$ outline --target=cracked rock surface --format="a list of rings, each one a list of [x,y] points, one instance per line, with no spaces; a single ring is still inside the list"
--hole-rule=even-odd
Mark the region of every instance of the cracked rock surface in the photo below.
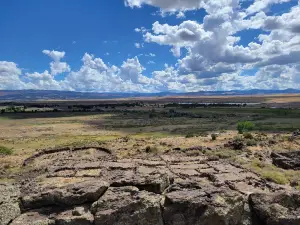
[[[45,150],[29,158],[23,165],[33,167],[32,173],[25,174],[17,185],[0,185],[0,225],[30,225],[69,225],[100,225],[104,224],[121,225],[233,225],[263,225],[300,224],[300,194],[292,191],[283,186],[271,184],[254,173],[239,166],[220,160],[213,161],[205,156],[188,157],[178,153],[174,154],[138,156],[127,159],[118,159],[106,149],[92,148]],[[93,151],[94,155],[88,155],[87,151]]]

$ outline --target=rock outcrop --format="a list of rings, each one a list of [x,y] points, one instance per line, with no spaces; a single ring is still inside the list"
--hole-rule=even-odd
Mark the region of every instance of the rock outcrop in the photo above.
[[[161,214],[161,205],[160,207],[161,196],[150,192],[144,191],[140,191],[137,187],[127,187],[109,188],[102,198],[101,198],[91,206],[92,213],[95,215],[95,225],[117,224],[130,225],[134,224],[153,225],[153,224],[160,225],[164,225],[163,220]]]
[[[29,194],[22,197],[22,203],[24,208],[28,209],[32,209],[37,208],[54,205],[61,206],[70,206],[83,204],[87,202],[91,202],[95,201],[105,192],[108,187],[108,183],[100,180],[94,180],[92,181],[85,181],[80,183],[72,184],[62,188],[58,188],[35,194]]]
[[[272,160],[274,165],[281,168],[286,169],[300,170],[300,151],[295,151],[293,152],[287,152],[277,153],[273,152],[271,155]]]
[[[163,217],[166,225],[183,225],[187,224],[202,225],[225,225],[229,224],[233,225],[237,225],[241,223],[244,209],[244,201],[243,196],[236,192],[228,190],[221,190],[211,189],[207,190],[197,189],[182,189],[184,190],[173,191],[167,194],[163,206],[164,208],[163,213]]]
[[[264,225],[299,224],[300,193],[291,192],[283,187],[268,182],[250,171],[239,166],[220,160],[215,161],[204,156],[187,157],[178,153],[171,155],[152,156],[151,158],[143,156],[126,159],[117,159],[106,151],[95,150],[97,158],[85,157],[76,148],[76,152],[67,148],[56,151],[45,151],[30,158],[25,162],[35,169],[31,178],[28,174],[25,179],[19,182],[20,187],[8,185],[0,185],[0,192],[5,194],[0,196],[0,225],[100,225],[105,224],[118,225]]]
[[[0,225],[4,225],[8,224],[17,217],[21,214],[21,212],[19,204],[19,198],[20,192],[18,187],[7,184],[0,184]]]
[[[287,193],[271,194],[255,193],[250,195],[249,203],[252,210],[253,225],[286,225],[284,224],[293,225],[300,225],[300,192],[296,193]]]

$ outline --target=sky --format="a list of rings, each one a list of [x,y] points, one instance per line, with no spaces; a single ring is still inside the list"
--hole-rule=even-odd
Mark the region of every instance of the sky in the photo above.
[[[291,88],[300,89],[300,0],[95,0],[50,0],[2,0],[0,4],[0,90],[19,90],[23,89],[79,91],[92,92],[184,92],[241,90],[258,89],[275,90]]]

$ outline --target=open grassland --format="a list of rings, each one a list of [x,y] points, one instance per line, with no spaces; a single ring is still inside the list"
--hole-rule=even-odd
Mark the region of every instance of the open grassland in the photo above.
[[[75,102],[79,104],[90,104],[101,103],[132,102],[141,101],[149,103],[187,102],[212,102],[216,103],[233,102],[237,102],[268,103],[300,103],[300,94],[271,94],[269,95],[231,95],[209,96],[176,96],[154,97],[138,97],[130,98],[108,99],[99,99],[81,100],[75,99],[77,100],[59,100],[61,99],[53,100],[55,99],[47,100],[41,100],[35,102],[60,103],[58,104],[65,103],[70,103]]]
[[[120,158],[143,153],[156,154],[175,151],[182,151],[191,156],[202,154],[239,163],[268,179],[281,184],[287,184],[291,182],[300,183],[300,172],[279,169],[275,167],[268,161],[264,161],[265,155],[273,151],[291,151],[300,149],[300,140],[296,139],[290,140],[291,132],[300,128],[300,109],[289,109],[267,108],[259,106],[233,107],[201,107],[163,106],[159,104],[153,104],[144,106],[126,107],[122,106],[106,107],[99,111],[81,112],[64,111],[50,112],[30,112],[6,113],[0,114],[0,147],[11,150],[10,154],[0,153],[0,180],[12,180],[23,170],[21,166],[24,160],[41,149],[68,146],[77,146],[92,145],[103,146],[115,152]],[[250,121],[255,125],[251,138],[245,137],[237,132],[236,128],[239,121]],[[235,150],[225,145],[236,139],[242,141],[246,148]],[[214,141],[211,134],[217,134]]]

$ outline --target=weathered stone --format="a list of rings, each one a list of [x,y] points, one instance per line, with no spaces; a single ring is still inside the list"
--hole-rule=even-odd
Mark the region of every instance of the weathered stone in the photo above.
[[[10,222],[21,214],[20,208],[18,203],[4,203],[0,205],[0,225],[6,225],[10,223]]]
[[[273,152],[271,155],[272,160],[274,165],[281,168],[286,169],[300,170],[300,151],[296,151],[294,152],[289,152],[277,153]]]
[[[51,157],[52,164],[42,162],[46,171],[38,171],[52,177],[44,180],[32,179],[21,182],[23,195],[21,199],[25,210],[34,209],[35,212],[25,213],[13,221],[13,225],[22,224],[48,225],[54,223],[58,225],[70,224],[79,225],[101,224],[124,225],[152,225],[156,224],[177,225],[270,225],[259,217],[259,223],[252,224],[253,214],[257,217],[254,205],[250,210],[244,199],[249,194],[262,191],[266,192],[282,190],[286,187],[264,181],[254,173],[223,160],[211,161],[206,156],[188,157],[184,154],[178,153],[170,155],[154,156],[150,159],[134,158],[118,160],[114,158],[94,158],[82,159],[73,152],[60,152],[71,157],[60,160],[56,155],[49,154],[39,157],[39,161]],[[290,215],[297,215],[299,202],[287,207],[284,203],[276,204],[267,210],[268,213],[275,209],[289,216],[287,221],[279,213],[274,216],[282,220],[273,220],[281,223],[269,223],[272,225],[287,224],[292,221],[292,225],[300,223],[293,222]],[[16,203],[18,199],[18,193],[13,197],[0,196],[0,205]],[[50,213],[46,213],[36,210],[45,206],[49,206]],[[82,178],[82,176],[98,177],[96,178]]]
[[[179,157],[167,155],[162,155],[161,157],[164,161],[172,163],[177,163],[192,162],[197,163],[197,162],[199,163],[203,162],[207,160],[207,157],[205,156],[186,157]]]
[[[241,223],[238,225],[252,225],[252,216],[250,208],[248,202],[245,204],[244,205],[244,210]]]
[[[131,170],[124,171],[114,170],[116,171],[111,171],[110,174],[111,186],[117,187],[126,186],[133,186],[137,187],[142,190],[144,190],[155,193],[162,193],[170,184],[170,180],[168,174],[162,174],[158,171],[156,171],[148,173],[148,171],[143,171],[141,170],[136,172]]]
[[[253,225],[262,225],[260,224],[267,225],[300,225],[300,193],[287,193],[271,194],[259,193],[255,193],[250,195],[249,200],[250,207],[252,211]]]
[[[39,212],[35,211],[36,212],[28,212],[23,214],[14,220],[10,225],[54,225],[55,223],[55,221],[51,219],[48,218],[48,215],[45,215]]]
[[[120,162],[105,162],[101,165],[104,167],[106,167],[113,170],[115,169],[124,170],[133,169],[137,166],[133,163],[127,162],[118,161]]]
[[[109,188],[105,194],[96,202],[91,207],[92,212],[95,216],[95,225],[136,225],[140,224],[147,225],[162,225],[163,222],[160,205],[160,196],[149,192],[143,191],[139,191],[139,189],[135,187],[122,187],[118,188]]]
[[[132,161],[139,164],[140,165],[151,167],[165,166],[167,164],[163,161],[156,160],[152,160],[136,159],[132,159]]]
[[[244,201],[242,196],[235,192],[228,191],[226,192],[221,191],[220,193],[209,193],[206,191],[199,189],[186,189],[168,193],[165,200],[164,205],[164,210],[163,214],[164,220],[166,225],[234,225],[238,225],[242,220],[244,204]]]
[[[108,183],[100,180],[89,180],[83,182],[69,185],[65,187],[59,188],[36,194],[28,195],[22,197],[22,203],[25,208],[38,208],[43,206],[52,205],[72,206],[75,205],[83,204],[87,202],[92,202],[97,200],[107,189],[109,185]]]
[[[5,225],[9,224],[12,220],[19,216],[21,212],[19,205],[18,198],[20,194],[18,187],[7,184],[0,184],[0,225]]]
[[[94,221],[94,218],[90,211],[89,212],[88,207],[80,206],[82,207],[76,207],[72,210],[68,210],[61,213],[57,216],[56,215],[55,221],[57,225],[92,225]]]
[[[6,203],[14,201],[17,201],[20,195],[20,191],[18,187],[13,185],[7,184],[0,184],[0,194],[1,192],[0,199],[0,204],[2,203]]]

